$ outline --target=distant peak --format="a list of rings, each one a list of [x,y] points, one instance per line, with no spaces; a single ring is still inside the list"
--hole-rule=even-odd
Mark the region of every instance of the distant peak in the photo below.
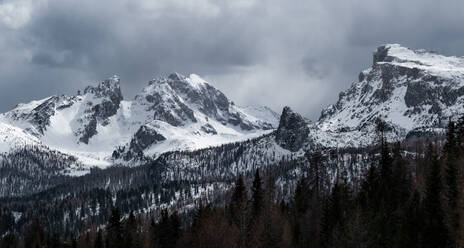
[[[284,106],[282,113],[282,116],[286,116],[296,113],[288,106]]]
[[[110,80],[110,81],[118,83],[120,82],[120,77],[118,75],[114,75],[108,79]]]
[[[446,77],[460,76],[464,71],[464,58],[460,57],[441,55],[436,52],[423,49],[413,49],[397,44],[387,44],[378,47],[376,51],[373,54],[373,64],[374,66],[378,64],[387,63],[392,64],[396,66],[401,65],[402,67],[415,68],[422,70],[426,70],[435,75],[440,75]]]
[[[176,80],[176,81],[185,79],[185,75],[184,77],[182,74],[175,72],[171,73],[168,77],[168,79],[175,80]]]
[[[113,75],[113,76],[103,81],[96,86],[87,86],[84,91],[84,94],[92,93],[99,97],[104,96],[110,96],[110,97],[115,99],[118,101],[122,100],[122,96],[120,88],[120,80],[119,76],[115,75]]]
[[[192,86],[196,88],[198,88],[202,86],[203,85],[208,84],[207,81],[200,77],[199,75],[195,74],[190,74],[189,77],[185,78],[186,81]]]
[[[393,58],[391,55],[390,49],[393,47],[394,48],[402,48],[402,46],[398,44],[384,44],[386,45],[379,46],[373,54],[373,64],[375,64],[379,62],[390,62],[394,59]]]

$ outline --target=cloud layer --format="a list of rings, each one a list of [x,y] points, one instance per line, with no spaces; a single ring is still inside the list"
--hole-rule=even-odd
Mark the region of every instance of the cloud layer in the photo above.
[[[379,44],[394,42],[415,48],[423,48],[451,55],[464,55],[464,17],[461,13],[464,8],[464,1],[425,1],[421,0],[399,1],[354,0],[350,1],[304,0],[285,1],[273,0],[246,0],[224,1],[202,0],[141,0],[101,1],[85,0],[76,1],[64,0],[0,0],[0,106],[0,112],[6,111],[18,103],[62,93],[72,94],[89,83],[95,83],[114,74],[120,75],[125,98],[131,98],[152,78],[175,71],[186,74],[193,73],[199,74],[211,82],[239,104],[256,104],[267,105],[279,112],[285,104],[315,120],[323,107],[337,100],[339,91],[348,87],[356,79],[359,72],[370,65],[372,52]]]

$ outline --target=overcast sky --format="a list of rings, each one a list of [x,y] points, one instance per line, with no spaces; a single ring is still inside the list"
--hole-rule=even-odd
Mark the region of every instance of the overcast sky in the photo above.
[[[116,74],[120,76],[124,98],[131,99],[151,79],[174,71],[184,74],[197,73],[240,105],[256,104],[269,106],[279,113],[284,105],[288,105],[311,119],[317,119],[322,108],[336,101],[340,91],[350,86],[356,80],[360,71],[370,66],[374,49],[383,43],[399,43],[412,48],[423,48],[449,55],[464,56],[464,1],[391,0],[387,1],[284,0],[231,0],[225,1],[195,0],[0,0],[0,113],[9,110],[16,104],[56,94],[75,94],[77,90]]]

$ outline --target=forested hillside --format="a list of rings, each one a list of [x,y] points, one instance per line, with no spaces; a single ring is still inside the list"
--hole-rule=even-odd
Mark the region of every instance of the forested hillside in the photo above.
[[[2,247],[228,247],[454,247],[462,244],[463,174],[461,166],[464,155],[464,122],[462,118],[457,124],[450,121],[444,142],[439,139],[415,141],[416,152],[405,151],[411,144],[386,142],[382,125],[377,125],[379,144],[368,151],[349,151],[357,157],[364,158],[365,170],[360,170],[358,179],[354,175],[355,168],[340,158],[347,157],[348,151],[344,151],[342,156],[335,150],[332,155],[313,154],[259,168],[250,168],[249,172],[237,175],[221,167],[223,171],[211,168],[208,175],[193,173],[187,176],[189,180],[174,180],[163,175],[164,180],[155,180],[163,170],[161,164],[139,167],[135,170],[128,168],[114,168],[108,171],[96,171],[63,188],[58,187],[27,198],[4,198],[1,205]],[[136,180],[129,188],[117,187],[125,180]],[[223,145],[223,153],[233,156],[234,152]],[[219,160],[211,159],[212,163],[222,162],[227,166],[227,158]],[[88,185],[73,191],[75,185],[85,185],[88,180]],[[198,168],[206,168],[212,164],[200,164]],[[98,181],[107,187],[93,186]],[[166,156],[183,156],[175,153]]]

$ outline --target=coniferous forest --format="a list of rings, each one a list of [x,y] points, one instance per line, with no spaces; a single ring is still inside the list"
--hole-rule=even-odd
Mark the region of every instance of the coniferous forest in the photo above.
[[[282,189],[268,170],[255,170],[252,176],[238,176],[221,201],[201,201],[191,205],[189,211],[178,211],[174,208],[162,209],[158,215],[141,214],[131,211],[127,214],[110,203],[100,207],[110,215],[101,224],[87,225],[74,233],[47,230],[43,215],[35,216],[23,231],[6,232],[1,238],[0,247],[93,247],[97,248],[152,247],[324,247],[462,247],[464,243],[464,171],[462,166],[464,157],[464,120],[456,123],[450,121],[444,139],[424,140],[414,144],[426,148],[412,159],[407,154],[404,143],[387,143],[382,124],[378,124],[379,142],[369,166],[358,181],[342,173],[331,179],[329,175],[314,167],[325,164],[317,162],[317,155],[310,159],[307,170],[302,171],[289,195],[282,195]],[[8,210],[5,206],[1,211],[1,227],[5,230],[14,223],[14,217],[7,214]],[[331,180],[328,187],[326,182]]]
[[[308,0],[285,1],[234,0],[0,0],[0,248],[464,248],[464,0],[441,1],[405,0],[376,1],[368,0],[340,1]]]

